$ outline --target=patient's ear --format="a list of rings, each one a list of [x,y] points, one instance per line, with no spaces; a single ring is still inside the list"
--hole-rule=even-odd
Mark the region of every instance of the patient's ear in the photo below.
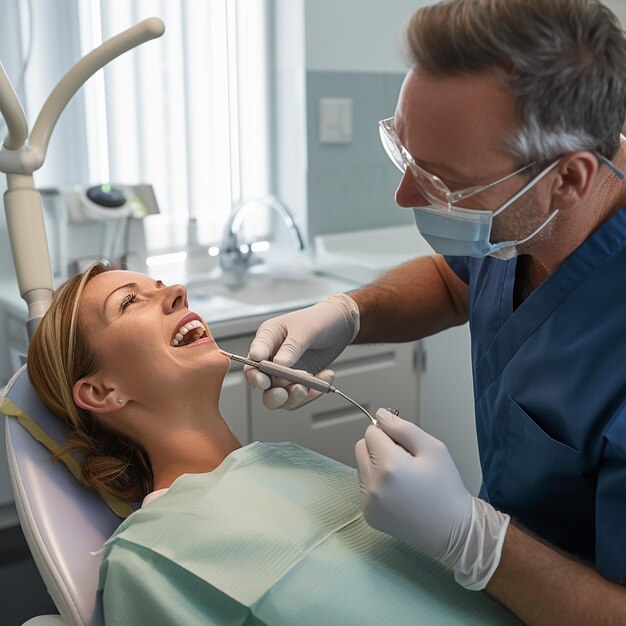
[[[123,406],[117,402],[117,395],[114,389],[105,385],[94,376],[88,376],[78,380],[74,385],[73,390],[73,397],[76,404],[80,407],[94,413],[108,413],[119,409]]]

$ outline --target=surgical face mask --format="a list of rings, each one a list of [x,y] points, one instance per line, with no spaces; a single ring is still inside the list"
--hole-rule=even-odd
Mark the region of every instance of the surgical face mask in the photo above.
[[[494,244],[490,242],[493,218],[502,212],[530,189],[551,170],[555,167],[559,160],[558,159],[541,172],[511,198],[495,211],[477,210],[452,206],[448,209],[432,205],[412,208],[416,224],[420,233],[437,253],[445,255],[479,257],[492,256],[504,259],[511,258],[517,255],[517,247],[535,237],[557,214],[558,210],[553,211],[543,223],[529,235],[521,239],[506,241]]]

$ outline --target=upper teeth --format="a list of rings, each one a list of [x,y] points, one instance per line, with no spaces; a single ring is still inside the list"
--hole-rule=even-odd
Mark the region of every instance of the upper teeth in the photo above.
[[[180,327],[173,339],[171,341],[171,345],[174,347],[178,346],[183,340],[184,336],[192,330],[194,336],[190,336],[192,340],[186,343],[190,343],[201,337],[205,330],[205,328],[201,321],[197,320],[193,320]]]

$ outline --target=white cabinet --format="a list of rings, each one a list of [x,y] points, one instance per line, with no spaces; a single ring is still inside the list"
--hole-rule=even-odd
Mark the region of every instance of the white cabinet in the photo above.
[[[469,328],[467,324],[423,339],[421,343],[424,356],[424,370],[421,376],[420,426],[446,444],[460,472],[466,486],[472,493],[477,494],[482,480],[475,427]],[[432,249],[413,226],[394,227],[326,235],[316,237],[317,266],[330,274],[345,279],[355,280],[362,284],[375,280],[380,275],[396,266],[417,256],[432,254]]]
[[[326,394],[307,405],[296,410],[267,410],[262,403],[262,392],[249,386],[246,382],[241,364],[233,361],[223,385],[220,403],[221,413],[243,445],[253,441],[291,441],[355,467],[354,445],[363,436],[369,420],[361,411],[336,393]],[[336,373],[335,386],[353,399],[373,415],[381,407],[397,409],[402,417],[417,422],[420,400],[421,342],[404,344],[386,344],[348,347],[331,366]],[[232,337],[221,337],[218,330],[215,335],[219,347],[235,354],[246,355],[255,334]]]
[[[351,466],[355,466],[354,445],[363,436],[369,420],[361,411],[337,394],[327,394],[298,410],[267,410],[262,403],[262,391],[251,388],[246,382],[241,364],[234,361],[224,381],[220,402],[220,411],[243,445],[253,441],[292,441]],[[349,346],[331,366],[336,372],[335,385],[372,414],[380,407],[397,409],[401,416],[412,421],[417,421],[420,401],[419,390],[421,360],[421,343],[389,344],[362,346]],[[255,334],[220,338],[218,330],[215,337],[222,350],[245,356]]]
[[[17,311],[10,307],[0,306],[0,336],[3,340],[0,346],[0,387],[4,386],[15,372],[25,363],[28,346],[28,337],[25,323],[26,315],[25,305],[21,310]]]
[[[465,324],[428,337],[422,341],[424,359],[422,375],[420,425],[427,432],[445,443],[463,479],[465,485],[472,494],[478,495],[482,481],[482,474],[479,460],[474,411],[471,365],[471,355],[469,325]]]
[[[253,440],[270,441],[291,441],[336,459],[350,466],[355,466],[354,444],[363,436],[369,420],[361,411],[337,394],[326,394],[308,405],[294,411],[268,410],[263,406],[260,391],[251,389],[251,436]],[[397,409],[404,418],[415,421],[418,415],[419,399],[419,344],[386,344],[367,346],[349,346],[331,367],[336,371],[335,385],[373,414],[381,407]]]

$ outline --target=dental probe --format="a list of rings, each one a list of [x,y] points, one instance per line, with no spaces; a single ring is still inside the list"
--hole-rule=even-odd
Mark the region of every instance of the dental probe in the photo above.
[[[257,361],[227,352],[223,350],[219,349],[221,353],[231,359],[253,367],[268,375],[285,379],[292,383],[296,383],[323,393],[328,393],[332,392],[338,394],[347,400],[369,417],[373,424],[377,425],[376,419],[362,406],[332,385],[310,374],[281,365],[268,360]]]

